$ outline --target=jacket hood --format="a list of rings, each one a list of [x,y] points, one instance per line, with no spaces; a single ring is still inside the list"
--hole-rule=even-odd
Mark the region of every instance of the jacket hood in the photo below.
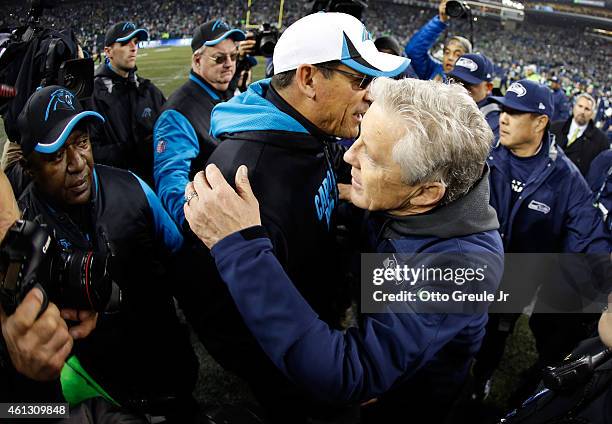
[[[211,115],[211,133],[216,139],[225,134],[255,131],[284,131],[309,134],[307,130],[299,122],[289,115],[281,111],[265,98],[265,93],[269,88],[271,79],[266,79],[251,84],[246,91],[228,101],[215,106]]]
[[[479,181],[473,186],[467,194],[451,203],[433,210],[426,214],[398,217],[387,215],[388,221],[382,237],[393,238],[409,236],[423,236],[444,238],[459,237],[500,228],[496,212],[489,203],[490,192],[489,187],[489,170],[488,165]]]

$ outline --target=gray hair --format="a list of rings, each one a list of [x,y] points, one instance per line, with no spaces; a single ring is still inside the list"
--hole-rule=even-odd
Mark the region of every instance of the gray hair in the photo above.
[[[429,182],[442,182],[447,188],[441,204],[449,203],[466,194],[473,185],[481,176],[493,139],[493,134],[484,117],[466,90],[461,85],[411,79],[393,80],[385,78],[377,78],[370,87],[372,99],[387,112],[398,114],[405,126],[405,133],[395,145],[392,154],[393,160],[400,165],[403,184],[412,185]]]

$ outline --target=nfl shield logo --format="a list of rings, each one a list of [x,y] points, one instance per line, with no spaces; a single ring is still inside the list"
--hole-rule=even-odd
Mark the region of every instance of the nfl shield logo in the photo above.
[[[166,144],[165,140],[161,139],[158,143],[156,147],[156,152],[159,154],[164,153],[166,149]]]

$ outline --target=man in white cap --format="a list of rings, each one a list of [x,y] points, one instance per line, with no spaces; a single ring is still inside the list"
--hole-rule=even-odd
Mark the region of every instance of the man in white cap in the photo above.
[[[242,164],[247,164],[253,189],[259,199],[263,225],[271,238],[276,255],[298,289],[321,318],[333,328],[339,328],[346,308],[350,306],[347,286],[344,282],[339,249],[335,241],[335,213],[339,198],[334,161],[337,137],[354,139],[359,135],[361,122],[371,103],[368,87],[373,78],[379,76],[396,76],[409,66],[409,59],[379,52],[363,24],[348,14],[320,12],[304,17],[286,29],[278,42],[273,55],[275,74],[271,79],[251,84],[248,91],[214,108],[211,119],[211,134],[221,142],[208,161],[217,165],[229,181],[233,181],[236,170]],[[297,423],[317,409],[274,365],[264,353],[245,325],[214,265],[202,271],[196,268],[205,261],[191,260],[186,272],[197,276],[181,304],[188,318],[212,355],[224,366],[247,380],[272,422]],[[185,197],[187,201],[194,197],[192,192]]]

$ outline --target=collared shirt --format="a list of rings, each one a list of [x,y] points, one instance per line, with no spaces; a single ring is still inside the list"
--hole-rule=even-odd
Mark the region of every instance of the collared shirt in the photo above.
[[[585,125],[582,126],[578,125],[574,119],[573,118],[569,130],[567,134],[568,144],[569,146],[571,138],[574,138],[573,142],[574,141],[581,137],[586,129],[588,125],[588,121]],[[576,130],[578,130],[578,131],[575,137],[573,135]]]

